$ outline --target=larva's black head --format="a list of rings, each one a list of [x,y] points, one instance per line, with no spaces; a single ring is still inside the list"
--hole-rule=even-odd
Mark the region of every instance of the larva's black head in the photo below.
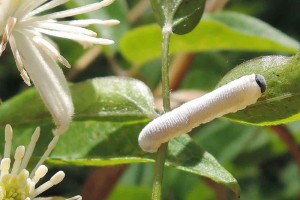
[[[259,74],[255,74],[255,79],[257,83],[261,89],[262,94],[264,91],[265,93],[266,87],[267,89],[267,84],[265,79],[264,76],[263,76]]]

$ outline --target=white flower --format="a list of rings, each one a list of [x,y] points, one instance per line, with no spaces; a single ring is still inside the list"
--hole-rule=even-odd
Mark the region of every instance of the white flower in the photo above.
[[[70,0],[0,0],[0,37],[2,34],[2,41],[0,45],[0,56],[5,49],[8,43],[9,43],[22,78],[27,85],[31,85],[30,80],[34,83],[41,96],[52,116],[57,127],[54,134],[59,135],[63,133],[67,130],[73,116],[74,110],[70,92],[65,78],[62,71],[56,62],[58,61],[67,67],[71,67],[68,62],[59,52],[57,45],[46,35],[74,40],[84,45],[99,44],[108,45],[114,42],[108,39],[98,38],[96,33],[84,27],[92,24],[113,25],[120,23],[116,20],[104,20],[92,19],[80,20],[58,21],[60,19],[97,10],[103,7],[110,5],[114,0],[107,0],[72,9],[42,15],[41,13],[50,9],[68,2]]]
[[[13,164],[11,168],[11,161],[10,154],[11,150],[13,133],[10,125],[6,125],[5,130],[5,146],[3,158],[1,159],[0,170],[0,200],[31,200],[36,199],[36,197],[53,186],[61,182],[65,175],[63,171],[60,171],[53,175],[50,180],[44,183],[37,187],[36,186],[39,180],[45,176],[48,170],[48,168],[44,165],[42,165],[44,161],[48,156],[51,152],[56,144],[59,136],[55,136],[48,146],[48,147],[44,154],[36,166],[31,173],[26,169],[27,165],[34,150],[35,146],[40,134],[40,128],[38,127],[33,134],[30,142],[26,151],[24,146],[18,146],[15,152]],[[76,196],[69,199],[70,200],[81,200],[81,196]]]

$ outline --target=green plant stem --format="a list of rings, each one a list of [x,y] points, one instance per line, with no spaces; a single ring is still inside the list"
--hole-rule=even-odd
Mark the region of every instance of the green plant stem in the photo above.
[[[169,59],[169,49],[170,37],[172,33],[168,28],[163,28],[163,33],[162,52],[162,86],[163,100],[163,104],[164,112],[168,112],[171,110],[170,103],[170,95],[169,76],[169,64],[170,66]]]
[[[152,200],[161,200],[162,192],[162,184],[164,168],[165,160],[167,151],[168,143],[165,143],[161,145],[161,146],[158,150],[155,165],[155,173],[153,186],[152,191]]]
[[[163,37],[162,48],[162,80],[163,102],[163,107],[165,112],[171,111],[170,110],[170,97],[169,76],[169,47],[170,39],[172,32],[170,28],[168,28],[172,26],[165,25],[162,32]],[[158,150],[155,165],[155,172],[153,188],[152,193],[152,200],[160,200],[162,195],[162,184],[164,168],[165,161],[167,153],[167,149],[168,143],[166,143],[161,145],[161,146]]]

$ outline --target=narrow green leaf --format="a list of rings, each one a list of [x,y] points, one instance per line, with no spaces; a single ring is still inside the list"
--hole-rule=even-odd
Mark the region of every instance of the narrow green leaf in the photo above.
[[[127,121],[145,119],[155,115],[153,99],[152,93],[146,85],[142,82],[131,78],[113,77],[107,77],[103,78],[97,78],[76,84],[72,85],[71,88],[72,97],[74,102],[75,110],[74,120],[90,120],[111,121]],[[32,89],[22,93],[19,95],[4,103],[0,107],[0,124],[3,125],[9,123],[15,126],[18,125],[39,125],[45,123],[50,123],[52,119],[36,91]]]
[[[245,123],[249,123],[257,125],[273,125],[291,122],[300,119],[300,70],[300,53],[299,53],[292,57],[278,56],[266,56],[247,61],[241,64],[228,73],[221,81],[219,86],[244,75],[254,73],[263,75],[267,82],[267,89],[260,99],[259,98],[256,104],[250,106],[245,109],[233,114],[225,115],[230,119]]]
[[[262,51],[279,52],[294,53],[299,50],[300,44],[295,40],[265,23],[257,19],[245,15],[232,12],[222,12],[222,13],[210,15],[201,20],[200,24],[191,33],[181,36],[175,35],[171,38],[170,53],[205,51],[224,50],[253,51]],[[129,32],[122,38],[120,46],[122,54],[131,62],[137,64],[143,64],[161,56],[161,29],[156,25],[148,25],[134,29]],[[234,18],[231,23],[228,22]]]

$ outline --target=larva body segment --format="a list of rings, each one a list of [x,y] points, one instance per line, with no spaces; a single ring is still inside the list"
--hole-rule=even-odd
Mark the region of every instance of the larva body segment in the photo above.
[[[236,112],[244,108],[249,105],[254,104],[261,95],[266,89],[266,82],[263,76],[254,74],[250,75],[247,75],[226,84],[201,97],[188,102],[173,110],[160,116],[149,123],[141,132],[138,139],[140,147],[145,151],[151,153],[156,152],[160,145],[181,134],[189,132],[195,127],[201,124],[206,123],[214,119],[222,116],[226,114]]]

